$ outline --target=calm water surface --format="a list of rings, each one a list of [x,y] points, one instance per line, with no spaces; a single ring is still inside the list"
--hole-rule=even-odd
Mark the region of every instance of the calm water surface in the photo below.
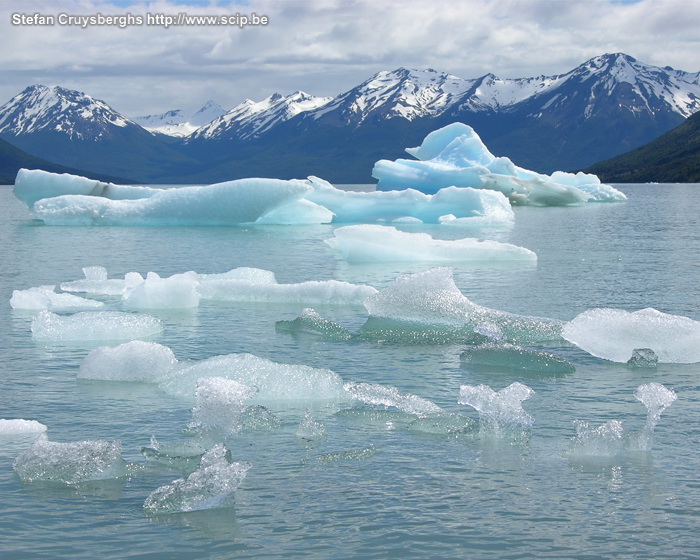
[[[365,342],[324,342],[275,332],[275,321],[298,317],[302,304],[203,304],[187,312],[156,312],[166,330],[153,340],[170,347],[181,361],[245,351],[278,362],[332,369],[347,381],[382,383],[430,400],[449,411],[477,417],[472,409],[457,404],[460,384],[486,384],[497,390],[519,380],[536,392],[523,406],[535,419],[528,437],[521,439],[419,435],[387,421],[358,421],[331,407],[313,409],[314,418],[327,426],[328,438],[312,448],[301,444],[295,433],[306,409],[290,407],[274,409],[285,425],[275,430],[242,432],[228,442],[234,459],[253,463],[232,508],[156,517],[145,516],[142,504],[150,492],[182,475],[174,471],[153,468],[127,478],[72,486],[22,483],[12,470],[13,460],[31,444],[32,438],[0,438],[0,559],[20,559],[437,558],[667,559],[700,558],[700,365],[661,365],[657,369],[635,370],[594,358],[571,346],[550,346],[546,349],[575,363],[576,373],[556,377],[461,366],[461,344],[422,346]],[[121,440],[126,461],[144,464],[140,450],[154,434],[162,442],[179,442],[191,417],[191,406],[149,385],[77,381],[78,367],[94,345],[42,345],[31,340],[31,313],[13,311],[8,304],[13,290],[79,279],[83,266],[102,265],[116,278],[132,271],[169,275],[190,270],[209,274],[247,265],[274,271],[280,283],[336,279],[385,287],[399,274],[421,271],[430,265],[351,266],[339,260],[323,240],[332,237],[333,227],[48,227],[36,222],[6,187],[0,187],[0,352],[0,417],[34,419],[47,425],[51,441]],[[455,281],[473,302],[505,311],[568,320],[587,309],[604,306],[635,310],[647,307],[700,320],[700,185],[620,185],[630,201],[573,208],[517,208],[513,229],[474,230],[444,226],[405,227],[447,239],[476,236],[506,241],[534,250],[540,258],[536,267],[454,266]],[[643,427],[647,411],[633,396],[636,386],[654,381],[674,389],[679,399],[662,414],[651,451],[603,463],[570,461],[566,455],[578,419],[597,425],[616,418],[631,432]],[[366,321],[365,308],[317,307],[320,314],[355,331]],[[330,454],[373,448],[374,452],[356,459],[326,460]]]

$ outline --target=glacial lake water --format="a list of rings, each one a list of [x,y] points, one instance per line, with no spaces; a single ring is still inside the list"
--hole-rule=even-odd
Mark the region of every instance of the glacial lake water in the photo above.
[[[144,467],[118,479],[72,485],[23,482],[13,470],[13,461],[32,444],[33,436],[0,437],[0,559],[164,559],[332,558],[605,559],[700,559],[700,364],[637,369],[595,358],[565,342],[538,347],[574,363],[575,373],[553,375],[461,364],[462,344],[407,344],[357,340],[334,342],[276,331],[275,322],[297,318],[304,306],[295,304],[204,302],[194,310],[150,312],[164,322],[164,331],[151,339],[172,349],[179,360],[199,360],[232,353],[250,353],[279,363],[328,368],[349,382],[382,384],[427,399],[446,410],[479,420],[475,410],[458,403],[460,386],[485,384],[497,391],[518,380],[536,392],[522,404],[534,422],[523,438],[491,437],[487,434],[432,434],[409,429],[410,418],[376,406],[376,413],[353,414],[353,404],[271,407],[282,426],[263,430],[245,430],[226,441],[234,460],[252,464],[231,508],[157,516],[145,515],[143,502],[153,490],[184,475],[176,469]],[[100,343],[48,344],[33,341],[30,328],[32,313],[10,309],[11,291],[80,279],[82,266],[105,266],[112,278],[133,271],[167,276],[182,272],[217,273],[244,266],[272,270],[280,283],[335,279],[385,288],[399,275],[429,269],[427,264],[347,265],[322,241],[331,237],[334,226],[198,227],[48,227],[35,221],[7,187],[0,187],[0,356],[0,417],[37,420],[48,426],[50,441],[120,440],[125,461],[145,466],[141,450],[154,434],[163,443],[183,442],[193,406],[147,384],[78,381],[77,372],[86,355]],[[406,225],[406,231],[425,231],[438,238],[486,237],[526,247],[538,253],[537,266],[453,265],[456,284],[471,301],[494,309],[567,321],[589,308],[612,307],[633,311],[647,307],[700,320],[700,185],[619,185],[629,201],[568,208],[517,208],[513,229],[474,230],[463,227]],[[651,450],[596,461],[567,456],[578,419],[596,426],[617,419],[631,435],[644,427],[647,409],[633,397],[636,387],[654,381],[674,390],[678,398],[660,417]],[[364,307],[316,306],[317,312],[356,333],[368,316]],[[312,446],[295,435],[307,410],[326,428],[326,437]]]

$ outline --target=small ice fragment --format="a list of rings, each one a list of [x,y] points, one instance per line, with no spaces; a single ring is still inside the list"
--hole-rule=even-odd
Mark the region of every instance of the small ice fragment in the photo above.
[[[627,362],[627,366],[634,368],[656,368],[658,364],[658,357],[652,349],[648,348],[641,348],[639,349],[634,349],[631,357]]]
[[[278,321],[275,325],[276,331],[294,335],[303,334],[310,334],[318,336],[328,340],[339,341],[347,340],[353,337],[351,333],[341,325],[323,318],[313,308],[305,308],[296,319],[289,321]]]
[[[644,427],[639,437],[639,449],[643,451],[650,451],[653,443],[654,430],[658,422],[663,411],[677,399],[675,392],[656,382],[651,383],[642,385],[637,388],[634,394],[635,398],[641,402],[647,409],[647,419]]]
[[[144,502],[144,510],[150,515],[169,514],[227,507],[233,505],[236,491],[245,478],[251,465],[247,463],[237,462],[230,463],[227,458],[228,450],[222,443],[214,447],[203,455],[199,468],[186,478],[178,479],[153,491]]]
[[[613,458],[623,453],[624,438],[624,431],[622,422],[618,420],[611,420],[602,425],[595,428],[592,427],[586,422],[578,420],[574,422],[576,432],[576,436],[572,439],[571,446],[568,455],[573,458]]]
[[[394,407],[403,412],[419,416],[423,416],[434,413],[438,413],[442,411],[440,407],[428,400],[418,396],[410,394],[401,394],[395,387],[385,386],[373,383],[357,383],[349,382],[344,385],[344,389],[356,399],[364,403],[374,405],[382,405],[386,407]]]
[[[522,407],[522,402],[533,395],[534,391],[522,383],[515,382],[497,392],[485,385],[472,386],[463,384],[460,388],[459,404],[471,406],[478,411],[481,431],[499,435],[504,429],[525,429],[532,425],[532,417]]]
[[[365,448],[342,452],[330,453],[318,456],[316,459],[319,464],[326,465],[341,461],[360,461],[369,459],[375,455],[376,451],[376,447],[372,444]]]
[[[15,460],[13,467],[18,476],[25,482],[55,482],[72,485],[87,481],[111,479],[126,476],[126,464],[121,457],[121,443],[117,441],[96,440],[67,443],[50,442],[45,434],[41,434],[31,447]]]
[[[195,393],[196,404],[192,411],[192,420],[187,428],[201,430],[216,430],[228,434],[234,434],[240,431],[243,426],[241,416],[246,407],[246,401],[257,394],[257,389],[243,384],[235,380],[219,377],[207,377],[198,380]]]
[[[36,310],[69,311],[76,311],[96,309],[104,306],[104,303],[97,301],[65,293],[57,293],[54,286],[40,286],[22,290],[14,290],[10,300],[10,304],[13,309]]]
[[[105,346],[92,350],[81,363],[78,374],[78,378],[95,380],[152,383],[156,383],[163,378],[177,365],[178,361],[170,348],[153,342],[146,342],[137,340],[122,344],[114,348]]]

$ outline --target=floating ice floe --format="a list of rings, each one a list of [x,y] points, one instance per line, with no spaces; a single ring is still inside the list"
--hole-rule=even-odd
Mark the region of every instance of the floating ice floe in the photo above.
[[[155,383],[166,392],[189,399],[202,399],[200,417],[207,408],[205,401],[215,402],[217,393],[225,400],[255,389],[255,402],[276,403],[294,401],[306,402],[323,401],[346,401],[349,397],[343,387],[343,380],[334,371],[302,365],[282,364],[250,354],[233,354],[217,356],[198,361],[178,361],[170,349],[160,344],[132,341],[113,348],[101,347],[94,350],[83,360],[78,373],[79,378],[108,381],[123,381]],[[201,382],[207,378],[216,378],[215,381]],[[252,394],[245,398],[253,398]]]
[[[171,373],[178,363],[171,349],[158,343],[135,340],[115,347],[104,346],[92,350],[84,359],[79,368],[77,378],[106,381],[157,383]]]
[[[128,272],[123,279],[109,279],[104,267],[88,267],[83,269],[86,279],[60,283],[62,291],[121,296],[124,307],[128,309],[178,309],[198,307],[201,300],[239,302],[294,303],[336,305],[361,305],[367,297],[378,292],[374,287],[333,280],[313,281],[285,284],[278,283],[273,272],[257,268],[241,267],[219,274],[201,274],[191,271],[163,278],[155,272],[148,272],[145,279],[137,272]]]
[[[49,311],[42,311],[32,319],[31,328],[33,338],[38,341],[52,342],[126,340],[145,338],[158,334],[163,330],[163,323],[156,318],[148,315],[128,313],[113,311],[81,312],[71,315],[58,315]]]
[[[343,326],[324,318],[312,308],[304,308],[298,317],[290,321],[284,320],[276,322],[275,327],[277,332],[288,333],[294,335],[313,335],[327,340],[342,341],[352,339],[352,334]]]
[[[473,238],[453,240],[443,240],[435,239],[426,233],[414,233],[401,231],[392,226],[372,225],[352,225],[338,228],[334,232],[335,237],[324,241],[330,246],[340,252],[344,259],[351,263],[410,261],[447,262],[509,262],[534,263],[538,260],[536,254],[528,249],[511,244]]]
[[[24,482],[54,482],[72,485],[88,481],[118,478],[127,474],[126,464],[121,456],[121,445],[120,441],[92,440],[68,443],[52,442],[42,433],[31,447],[14,460],[13,469]]]
[[[31,288],[24,290],[14,290],[10,300],[10,304],[13,309],[26,310],[75,311],[81,311],[101,308],[105,304],[102,302],[80,297],[72,294],[64,293],[57,293],[54,286],[40,286]]]
[[[584,311],[563,327],[562,337],[594,356],[616,362],[627,363],[638,349],[651,349],[656,356],[659,363],[693,363],[700,362],[700,323],[687,317],[668,314],[649,308],[633,312],[617,309],[601,308]]]
[[[39,434],[48,430],[47,426],[35,420],[15,419],[0,419],[0,436],[5,436],[29,434]]]
[[[355,399],[364,403],[374,405],[380,405],[386,407],[393,407],[404,413],[420,416],[443,412],[441,408],[430,401],[416,395],[408,394],[402,394],[394,387],[385,386],[374,383],[346,383],[343,388]]]
[[[533,395],[534,391],[522,383],[515,382],[497,392],[485,385],[472,386],[463,384],[460,388],[459,404],[471,406],[479,412],[480,430],[484,433],[499,435],[505,430],[521,430],[530,427],[533,421],[532,416],[523,409],[521,403]]]
[[[245,385],[235,380],[222,377],[209,377],[198,380],[195,392],[196,404],[192,411],[192,420],[187,428],[198,430],[215,430],[226,435],[238,433],[243,426],[241,417],[246,407],[246,401],[254,397],[257,392],[257,388]]]
[[[541,174],[515,166],[509,158],[493,156],[470,125],[454,123],[427,135],[421,146],[405,150],[417,160],[399,159],[395,161],[381,160],[376,162],[372,174],[379,181],[376,189],[384,191],[412,189],[431,194],[450,186],[493,190],[503,193],[514,204],[524,204],[550,206],[578,204],[591,201],[621,201],[627,199],[624,194],[610,186],[602,184],[595,175],[580,173],[574,174],[558,171],[550,175]]]
[[[448,187],[430,195],[415,189],[407,189],[399,191],[376,191],[364,192],[339,190],[324,180],[312,176],[308,178],[313,190],[304,197],[332,211],[334,215],[333,223],[411,222],[436,224],[441,223],[480,226],[511,226],[514,220],[514,214],[508,199],[501,193],[495,191]]]
[[[251,464],[241,462],[229,462],[227,458],[228,452],[223,443],[214,447],[203,455],[198,469],[186,478],[179,479],[157,489],[148,496],[144,503],[144,509],[148,515],[180,513],[233,506],[235,492],[244,480]]]
[[[472,302],[460,292],[454,282],[451,268],[441,267],[415,274],[399,276],[390,286],[365,300],[365,306],[370,316],[361,330],[361,336],[369,339],[405,342],[438,342],[461,341],[472,342],[499,341],[519,344],[532,343],[561,339],[562,322],[550,319],[517,315],[480,306]]]

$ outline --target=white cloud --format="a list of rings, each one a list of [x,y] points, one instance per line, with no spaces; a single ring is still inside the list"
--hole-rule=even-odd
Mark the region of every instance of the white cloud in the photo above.
[[[644,62],[696,72],[699,43],[700,2],[681,0],[465,0],[251,0],[246,2],[175,0],[134,1],[68,0],[34,1],[5,0],[0,6],[0,48],[3,53],[0,68],[4,78],[0,88],[0,104],[32,83],[53,83],[85,91],[104,100],[129,116],[200,103],[212,98],[228,108],[247,98],[259,99],[276,91],[287,93],[300,89],[319,95],[337,95],[383,69],[432,67],[472,79],[490,71],[502,77],[519,77],[566,72],[587,59],[606,52],[625,52]],[[133,26],[122,29],[112,26],[40,26],[12,25],[10,14],[15,13],[58,15],[131,14],[144,17],[148,14],[256,14],[269,16],[268,26],[244,28],[225,26]]]

